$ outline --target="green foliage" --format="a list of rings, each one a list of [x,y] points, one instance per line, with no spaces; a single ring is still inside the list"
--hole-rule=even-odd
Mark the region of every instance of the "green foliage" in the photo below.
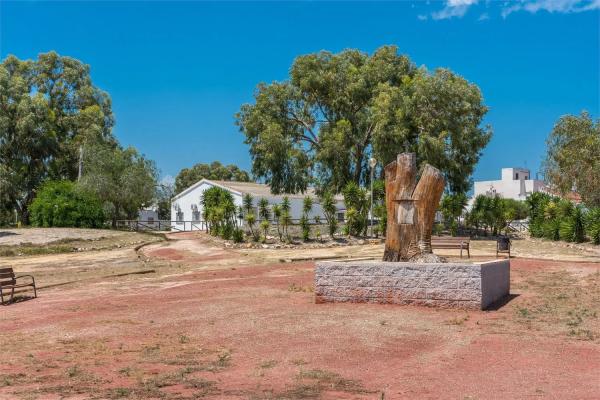
[[[136,219],[139,209],[152,204],[156,196],[157,170],[155,164],[140,154],[133,148],[122,149],[118,146],[102,146],[92,146],[84,148],[84,173],[79,184],[87,190],[93,193],[104,202],[113,221],[113,228],[116,224],[116,220],[124,215],[129,219]]]
[[[442,213],[444,220],[445,224],[451,228],[451,232],[454,237],[457,233],[458,223],[458,219],[462,214],[467,204],[467,198],[466,194],[462,193],[457,193],[455,194],[445,194],[442,198],[440,204],[440,209]]]
[[[274,204],[272,207],[273,218],[276,224],[276,227],[278,235],[280,242],[282,239],[282,235],[280,225],[280,221],[282,213],[281,206],[278,204]]]
[[[268,232],[270,225],[269,220],[264,219],[264,220],[261,221],[260,226],[263,232],[263,242],[265,242],[267,238]]]
[[[251,236],[253,237],[254,241],[258,241],[259,237],[258,232],[254,230],[254,229],[256,222],[256,216],[252,213],[247,213],[245,216],[245,220],[246,224],[249,229]]]
[[[302,239],[304,241],[308,241],[310,238],[310,223],[308,218],[304,213],[299,220],[299,224],[301,229]]]
[[[49,181],[42,185],[38,192],[30,207],[31,217],[31,221],[34,226],[49,227],[74,227],[97,228],[102,226],[105,219],[102,204],[98,198],[91,193],[82,190],[78,190],[75,184],[69,181]]]
[[[599,245],[600,243],[600,207],[592,209],[587,213],[585,220],[586,226],[586,232],[589,237],[594,244]]]
[[[248,193],[243,196],[243,201],[242,199],[243,205],[243,209],[246,214],[249,214],[253,212],[253,202],[254,202],[253,198],[251,194]]]
[[[544,237],[545,209],[547,204],[552,200],[552,196],[545,193],[535,192],[527,197],[526,202],[529,208],[529,230],[532,237]]]
[[[506,199],[498,197],[489,197],[484,195],[480,195],[475,198],[473,206],[470,211],[466,216],[467,224],[477,229],[484,228],[487,235],[488,229],[495,235],[504,230],[508,229],[508,225],[514,220],[527,218],[528,214],[528,205],[524,202],[511,199]]]
[[[199,163],[190,168],[184,168],[178,173],[175,179],[175,193],[179,193],[186,189],[197,182],[203,179],[230,181],[250,182],[250,175],[245,171],[234,165],[222,165],[219,161],[215,161],[210,164]]]
[[[265,198],[261,198],[258,203],[259,216],[262,221],[267,220],[267,223],[270,218],[270,213],[268,200]]]
[[[205,219],[208,226],[209,233],[215,236],[220,236],[227,240],[232,238],[236,229],[236,209],[233,197],[230,192],[220,187],[214,186],[204,191],[201,200]]]
[[[169,183],[162,183],[157,186],[156,195],[156,201],[158,209],[158,218],[161,220],[171,220],[171,200],[174,195],[174,188],[173,184]]]
[[[24,223],[28,223],[29,215],[28,208],[35,195],[36,190],[45,180],[74,180],[77,175],[77,164],[79,146],[83,144],[115,144],[116,140],[112,135],[111,130],[114,123],[109,96],[93,85],[90,75],[90,67],[75,59],[61,56],[54,52],[40,54],[36,60],[20,60],[14,56],[9,56],[0,63],[0,210],[10,210],[17,209]]]
[[[581,207],[574,207],[570,213],[561,220],[560,227],[560,239],[570,242],[580,243],[585,240],[584,214]]]
[[[383,235],[385,236],[386,235],[387,227],[387,210],[386,206],[383,202],[382,204],[378,204],[374,206],[373,211],[374,216],[378,219],[378,223],[377,227],[379,232]]]
[[[289,198],[286,196],[284,196],[280,205],[281,212],[280,221],[283,230],[283,234],[286,238],[287,241],[291,241],[288,233],[288,227],[292,224],[291,216],[290,211],[291,213],[291,206]]]
[[[287,242],[291,241],[288,231],[289,226],[292,224],[292,220],[289,211],[282,211],[282,213],[280,219],[280,223],[283,229],[283,233]]]
[[[366,234],[368,223],[367,219],[368,215],[369,201],[367,192],[365,189],[361,188],[354,182],[348,182],[342,192],[344,197],[344,201],[347,210],[346,215],[346,222],[347,234],[354,236],[362,235]]]
[[[337,211],[335,197],[329,190],[323,193],[320,199],[320,201],[328,226],[329,235],[332,240],[333,238],[338,226],[337,215]]]
[[[527,202],[529,209],[530,221],[529,226],[530,234],[534,237],[543,237],[550,240],[562,240],[579,243],[585,241],[586,230],[593,241],[593,237],[589,232],[589,227],[588,223],[590,215],[594,215],[593,210],[587,213],[580,206],[576,206],[570,201],[546,194],[542,193],[534,193],[528,197]]]
[[[313,206],[313,201],[311,197],[307,196],[303,198],[303,213],[301,217],[299,222],[301,229],[303,241],[308,241],[310,238],[310,224],[309,215],[312,210]]]
[[[600,120],[593,120],[587,112],[582,112],[580,116],[568,115],[561,117],[554,127],[547,140],[547,155],[544,163],[545,177],[551,185],[563,194],[570,193],[575,187],[584,202],[588,207],[600,207]]]
[[[394,159],[399,151],[415,152],[420,163],[427,162],[441,169],[446,176],[452,191],[467,191],[469,186],[469,177],[491,135],[490,128],[483,129],[479,127],[487,110],[478,87],[449,71],[441,69],[431,73],[423,68],[417,68],[407,56],[399,55],[396,46],[385,46],[378,49],[371,55],[351,49],[335,54],[324,51],[297,57],[290,70],[290,80],[258,85],[253,104],[244,104],[236,115],[237,123],[250,147],[253,174],[268,181],[275,193],[304,191],[313,179],[322,187],[337,193],[350,181],[364,185],[368,179],[368,160],[372,155],[385,165]]]
[[[244,240],[244,234],[242,230],[238,228],[235,228],[233,231],[232,238],[235,244],[236,243],[242,243]]]

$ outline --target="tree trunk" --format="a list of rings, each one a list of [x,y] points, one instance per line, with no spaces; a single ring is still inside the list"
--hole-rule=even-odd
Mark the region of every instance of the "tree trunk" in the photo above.
[[[416,179],[417,173],[415,153],[404,153],[398,155],[397,160],[385,166],[386,206],[388,215],[387,224],[386,244],[383,261],[405,261],[419,255],[432,253],[431,248],[431,234],[435,215],[445,184],[444,178],[441,172],[430,165],[426,165],[418,183]]]

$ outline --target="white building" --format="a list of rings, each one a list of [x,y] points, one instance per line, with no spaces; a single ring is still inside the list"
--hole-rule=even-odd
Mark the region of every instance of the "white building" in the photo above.
[[[157,206],[151,206],[151,207],[140,209],[138,213],[138,221],[142,229],[154,229],[158,227],[159,221],[158,210]]]
[[[253,198],[255,213],[258,217],[258,203],[261,198],[266,198],[270,205],[280,204],[285,196],[289,197],[290,205],[290,216],[295,223],[302,216],[303,199],[309,195],[313,200],[313,207],[309,217],[313,221],[315,216],[319,216],[325,222],[323,210],[313,188],[308,188],[307,193],[300,194],[272,195],[268,185],[250,182],[235,182],[203,179],[171,198],[171,214],[172,228],[176,230],[197,230],[204,229],[203,218],[202,196],[204,191],[212,187],[220,187],[230,192],[233,197],[236,206],[243,206],[243,195],[250,194]],[[344,221],[345,216],[345,208],[342,196],[336,196],[336,207],[338,211],[338,220]]]
[[[546,192],[547,188],[543,181],[531,178],[530,170],[523,168],[501,168],[501,180],[483,181],[478,181],[474,182],[474,190],[473,199],[479,195],[498,196],[504,198],[509,198],[517,200],[525,200],[530,193],[539,192]]]

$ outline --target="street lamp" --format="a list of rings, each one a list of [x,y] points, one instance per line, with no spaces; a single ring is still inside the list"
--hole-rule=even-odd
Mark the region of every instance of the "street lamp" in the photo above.
[[[370,236],[373,237],[373,188],[374,170],[377,164],[377,160],[374,158],[372,156],[369,160],[369,165],[371,169],[370,172],[370,183],[371,187],[370,194],[371,199],[370,206]]]

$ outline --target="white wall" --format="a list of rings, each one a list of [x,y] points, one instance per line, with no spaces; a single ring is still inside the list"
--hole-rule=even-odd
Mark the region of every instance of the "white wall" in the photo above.
[[[159,221],[158,211],[153,209],[141,209],[138,213],[138,221],[143,222],[143,224],[149,228],[154,228],[158,227],[158,219]],[[145,228],[142,225],[141,228]]]
[[[530,177],[530,171],[523,168],[502,168],[502,180],[478,181],[474,183],[474,193],[473,198],[478,196],[487,194],[492,187],[495,190],[496,194],[504,198],[509,198],[517,200],[525,200],[528,194],[545,190],[543,181],[531,179],[524,179]]]
[[[202,195],[204,191],[214,186],[209,182],[203,182],[202,184],[179,197],[175,198],[172,202],[171,207],[171,225],[174,229],[185,230],[194,230],[201,229],[201,224],[199,223],[194,226],[190,223],[176,223],[178,209],[183,213],[182,221],[193,221],[193,211],[192,206],[195,206],[200,214],[199,220],[204,220],[203,215],[203,210],[201,202]],[[290,215],[293,221],[300,219],[302,215],[303,198],[289,197],[290,203]],[[322,222],[325,223],[324,213],[320,204],[314,198],[313,207],[309,217],[313,223],[315,215],[321,217]],[[233,196],[236,207],[244,205],[242,199],[243,194],[229,190]],[[277,204],[281,204],[283,196],[272,196],[266,197],[270,205]],[[256,210],[261,197],[257,196],[253,196],[253,204]],[[344,210],[345,208],[342,201],[337,201],[336,206],[338,210]]]

